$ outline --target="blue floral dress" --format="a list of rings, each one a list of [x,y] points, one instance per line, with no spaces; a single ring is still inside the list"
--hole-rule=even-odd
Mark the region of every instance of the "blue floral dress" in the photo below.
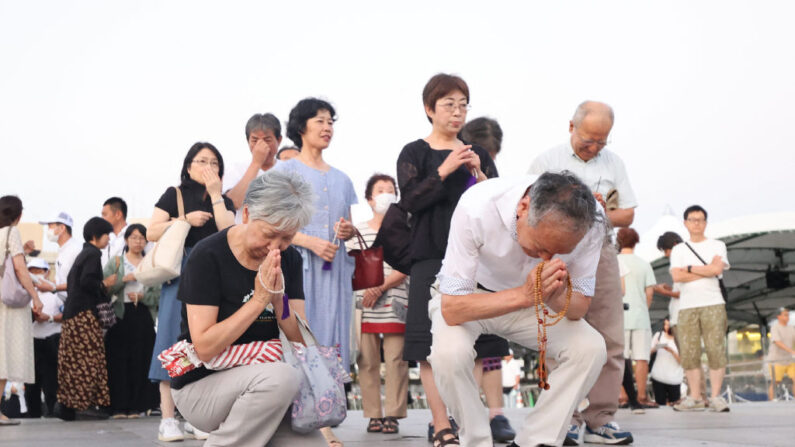
[[[323,269],[324,260],[308,249],[296,246],[303,258],[304,268],[304,283],[306,314],[311,329],[321,344],[327,346],[339,346],[344,366],[348,372],[350,364],[350,331],[353,305],[352,277],[355,265],[353,258],[347,255],[344,244],[338,241],[339,247],[328,271]],[[326,172],[310,168],[295,158],[274,166],[277,171],[296,172],[312,185],[317,198],[315,204],[315,212],[310,223],[299,231],[304,234],[332,241],[334,234],[334,225],[342,217],[350,221],[350,207],[358,202],[351,180],[345,173],[333,167]]]

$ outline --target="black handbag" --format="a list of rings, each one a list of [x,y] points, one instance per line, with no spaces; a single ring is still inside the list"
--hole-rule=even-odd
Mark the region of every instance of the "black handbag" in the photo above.
[[[728,293],[722,278],[717,277],[718,282],[721,293],[724,300],[728,305]],[[686,241],[685,244],[693,253],[704,265],[709,265]]]
[[[410,246],[412,238],[409,222],[409,213],[398,204],[400,203],[391,204],[384,216],[381,226],[371,247],[383,247],[383,260],[394,269],[409,276],[411,265]]]

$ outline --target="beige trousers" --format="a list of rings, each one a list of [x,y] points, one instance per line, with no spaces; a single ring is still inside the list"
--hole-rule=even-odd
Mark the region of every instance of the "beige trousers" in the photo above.
[[[613,420],[617,408],[624,367],[624,353],[623,304],[616,247],[606,242],[602,248],[596,274],[596,289],[588,311],[584,319],[603,336],[607,352],[607,360],[602,369],[596,382],[588,394],[589,405],[581,414],[575,411],[571,422],[580,425],[584,422],[591,428],[597,428]]]
[[[534,309],[524,309],[498,317],[451,326],[445,322],[440,309],[440,299],[437,295],[429,304],[429,313],[431,317],[433,342],[428,360],[433,368],[434,379],[443,400],[461,427],[459,434],[462,447],[493,447],[488,414],[481,400],[473,372],[475,361],[474,342],[481,333],[494,334],[531,349],[537,349],[537,319]],[[541,444],[562,445],[572,412],[596,380],[605,361],[605,347],[602,336],[583,320],[572,321],[564,318],[557,324],[548,328],[547,356],[555,366],[549,374],[550,389],[542,393],[535,406],[529,412],[522,427],[514,440],[519,446],[533,446]]]
[[[275,362],[264,364],[241,366],[217,372],[185,386],[178,390],[172,389],[172,395],[177,407],[185,419],[200,430],[211,433],[203,447],[222,446],[242,446],[287,445],[295,442],[295,438],[317,441],[300,445],[324,445],[322,436],[317,431],[305,437],[290,432],[288,415],[284,424],[283,420],[298,390],[299,380],[295,370],[287,363]],[[289,442],[277,442],[280,437],[290,437]]]
[[[408,372],[408,362],[402,359],[404,342],[404,334],[384,334],[383,343],[384,359],[386,367],[385,382],[385,408],[382,414],[381,395],[381,380],[380,371],[381,359],[380,350],[382,341],[378,333],[361,333],[360,354],[357,362],[359,370],[359,381],[363,400],[364,418],[381,418],[385,416],[399,418],[405,418],[407,414]]]

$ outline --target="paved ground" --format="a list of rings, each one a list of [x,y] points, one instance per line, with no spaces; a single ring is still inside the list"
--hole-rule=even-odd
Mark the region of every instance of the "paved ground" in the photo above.
[[[636,446],[663,446],[668,447],[691,446],[795,446],[795,402],[773,403],[734,404],[730,413],[677,413],[667,408],[647,411],[646,415],[633,415],[621,409],[616,418],[623,428],[633,431]],[[157,443],[156,438],[158,421],[155,417],[136,420],[81,421],[68,423],[52,419],[24,420],[22,425],[13,427],[0,427],[0,445],[11,447],[61,446],[68,447],[133,446],[158,445],[180,447],[200,446],[202,442],[194,440],[178,443]],[[365,434],[366,421],[358,411],[352,411],[344,424],[335,430],[346,446],[429,447],[425,437],[429,415],[428,410],[410,410],[409,417],[401,422],[401,434],[395,435]],[[292,436],[274,442],[275,447],[285,446],[298,447],[318,445],[318,442]],[[527,409],[510,410],[508,415],[513,425],[519,427]]]

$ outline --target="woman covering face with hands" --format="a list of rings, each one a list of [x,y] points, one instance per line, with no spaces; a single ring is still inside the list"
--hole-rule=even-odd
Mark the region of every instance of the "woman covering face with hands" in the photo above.
[[[183,304],[180,339],[192,343],[199,360],[208,362],[227,348],[259,341],[271,341],[278,338],[281,330],[290,341],[303,342],[294,315],[303,313],[303,264],[301,256],[291,243],[298,230],[308,224],[311,218],[314,199],[311,186],[295,174],[276,172],[271,170],[251,182],[245,197],[242,212],[243,224],[234,226],[209,237],[196,246],[182,272],[178,298]],[[196,428],[210,433],[206,445],[266,445],[274,436],[298,389],[299,377],[288,363],[276,362],[238,366],[218,372],[201,366],[174,378],[172,383],[173,397],[182,415]]]
[[[197,142],[190,148],[184,159],[180,175],[180,185],[176,187],[168,187],[155,205],[147,235],[148,240],[157,241],[174,221],[180,219],[177,192],[179,187],[184,205],[185,220],[192,226],[185,240],[185,252],[183,258],[183,268],[193,247],[201,240],[233,225],[234,221],[234,203],[221,192],[221,180],[224,174],[224,161],[219,151],[211,143]],[[172,441],[181,440],[184,436],[174,416],[174,406],[169,387],[170,378],[157,359],[160,352],[174,344],[179,333],[180,310],[181,306],[176,299],[180,279],[179,277],[165,283],[162,288],[158,313],[158,327],[155,344],[149,368],[149,379],[160,382],[161,407],[163,419],[160,426],[158,438],[162,441]]]

